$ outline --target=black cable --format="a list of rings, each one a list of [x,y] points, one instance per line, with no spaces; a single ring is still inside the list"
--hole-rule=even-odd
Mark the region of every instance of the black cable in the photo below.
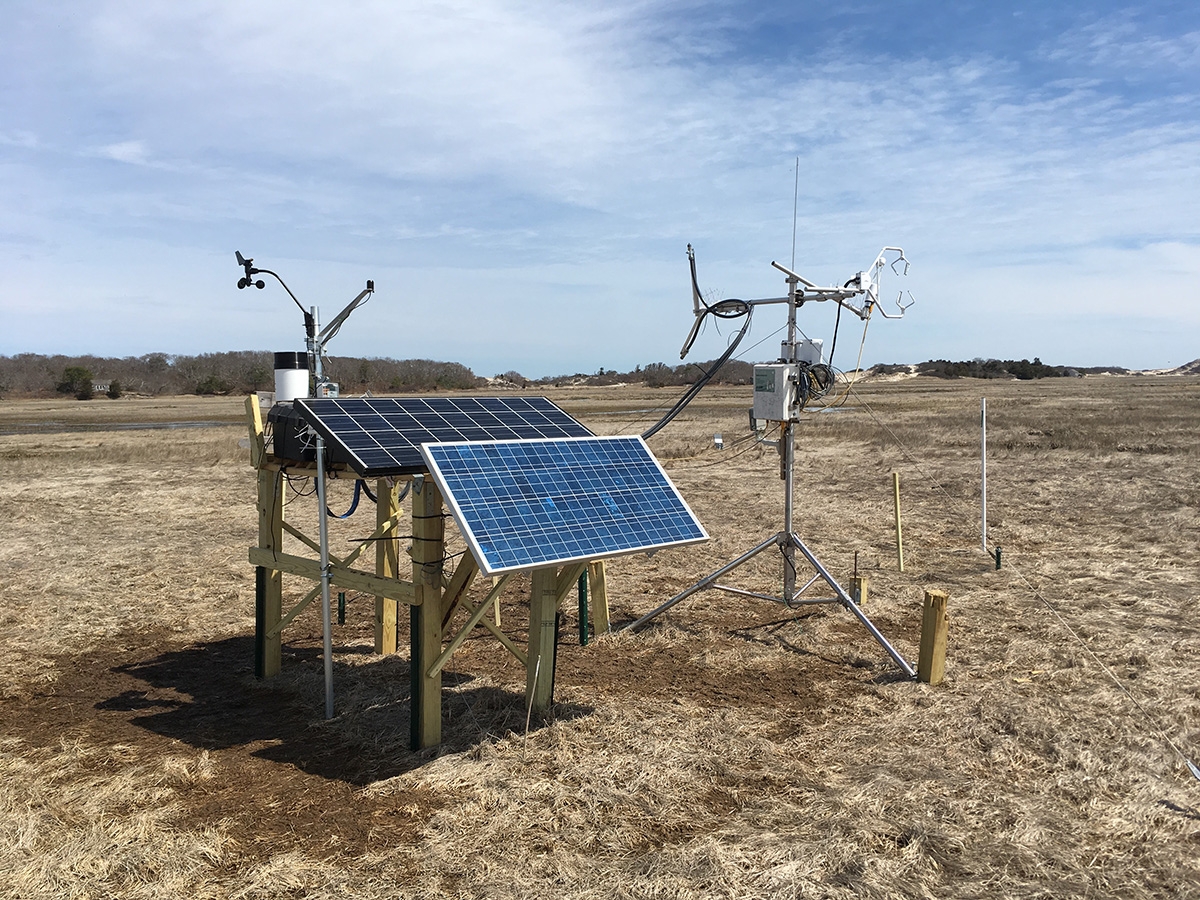
[[[703,375],[687,390],[670,410],[654,425],[642,433],[642,439],[648,439],[672,421],[712,379],[733,354],[748,331],[752,320],[753,307],[744,301],[731,299],[707,308],[702,316],[715,315],[721,318],[733,318],[745,315],[745,322],[741,329],[723,353]],[[736,312],[727,311],[731,304],[740,311]]]
[[[840,325],[840,316],[842,308],[841,303],[837,303],[837,312],[835,322],[835,328],[828,358],[828,364],[832,369],[833,360],[837,342],[838,332]]]

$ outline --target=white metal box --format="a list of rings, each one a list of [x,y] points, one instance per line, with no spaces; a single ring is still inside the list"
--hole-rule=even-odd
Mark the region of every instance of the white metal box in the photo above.
[[[753,415],[755,419],[763,419],[773,421],[788,421],[791,417],[791,411],[795,403],[795,390],[794,377],[796,369],[795,365],[779,364],[771,365],[755,365],[754,373]]]

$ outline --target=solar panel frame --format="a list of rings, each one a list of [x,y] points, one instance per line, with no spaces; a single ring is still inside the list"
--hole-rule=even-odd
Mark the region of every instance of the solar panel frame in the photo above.
[[[328,443],[334,461],[346,462],[363,478],[417,474],[427,470],[419,448],[422,443],[587,436],[594,433],[545,397],[434,397],[426,398],[299,398],[293,403],[304,419]]]
[[[448,442],[423,444],[421,453],[475,559],[485,574],[494,575],[700,543],[710,536],[640,436],[591,436],[511,441]]]

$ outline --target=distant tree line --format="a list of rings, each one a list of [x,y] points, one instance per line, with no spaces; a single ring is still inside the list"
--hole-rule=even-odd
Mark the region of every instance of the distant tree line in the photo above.
[[[0,358],[0,396],[48,396],[60,393],[87,400],[101,393],[114,399],[124,394],[150,395],[177,394],[222,395],[273,389],[273,354],[268,351],[233,351],[189,356],[156,353],[124,358],[28,354]],[[346,394],[397,393],[469,389],[490,383],[499,388],[519,389],[576,384],[599,386],[637,382],[652,387],[675,387],[693,384],[715,361],[669,365],[657,361],[625,372],[601,368],[596,372],[528,379],[513,369],[489,379],[480,378],[463,364],[422,359],[329,357],[328,374]],[[1127,373],[1126,369],[1115,367],[1073,367],[1045,365],[1037,358],[1030,360],[977,359],[969,361],[930,360],[916,365],[880,364],[869,370],[876,375],[915,371],[919,374],[944,378],[1006,378],[1029,379],[1103,373]],[[753,382],[753,363],[730,360],[715,375],[713,382],[747,386]]]
[[[1041,362],[1036,356],[1032,361],[1025,359],[1018,360],[974,359],[969,361],[931,360],[911,366],[903,364],[878,364],[870,369],[870,373],[882,375],[913,371],[917,374],[949,379],[964,377],[988,379],[1005,378],[1029,380],[1053,377],[1076,377],[1089,374],[1126,374],[1129,370],[1119,367],[1075,367],[1048,365]]]
[[[102,385],[107,396],[183,394],[222,395],[274,389],[273,353],[266,351],[235,351],[188,356],[157,353],[121,358],[28,354],[0,358],[0,396],[46,396],[58,393],[89,399],[96,395],[95,385]],[[328,374],[348,392],[410,392],[472,388],[482,381],[466,367],[458,363],[419,360],[369,359],[330,357]]]

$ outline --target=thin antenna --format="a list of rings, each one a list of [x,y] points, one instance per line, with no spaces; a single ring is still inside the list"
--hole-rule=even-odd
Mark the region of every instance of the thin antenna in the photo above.
[[[797,226],[798,196],[798,186],[799,158],[797,155],[795,165],[795,178],[794,197],[793,220],[792,245],[791,252],[791,270],[795,269],[796,234]]]

